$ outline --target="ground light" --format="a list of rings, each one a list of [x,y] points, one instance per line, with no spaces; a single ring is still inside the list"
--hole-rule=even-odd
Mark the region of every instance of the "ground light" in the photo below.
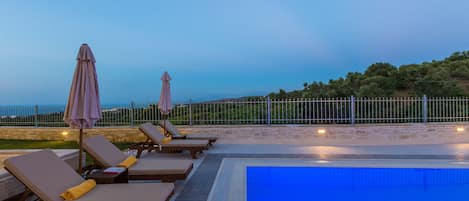
[[[326,130],[324,129],[318,129],[317,132],[319,134],[325,134],[326,132]]]
[[[329,163],[329,161],[325,160],[317,160],[316,163]]]

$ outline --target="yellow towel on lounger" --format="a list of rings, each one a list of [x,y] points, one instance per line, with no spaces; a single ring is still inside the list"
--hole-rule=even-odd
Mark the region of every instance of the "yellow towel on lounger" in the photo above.
[[[167,137],[166,137],[162,139],[162,143],[165,144],[167,144],[171,142],[172,138],[171,136]]]
[[[93,189],[96,185],[96,184],[95,180],[91,179],[89,179],[76,186],[70,188],[60,195],[60,197],[67,201],[75,200],[79,198],[85,194]]]
[[[128,157],[123,161],[116,166],[121,167],[123,167],[128,168],[135,164],[137,162],[137,158],[134,156],[130,156]]]

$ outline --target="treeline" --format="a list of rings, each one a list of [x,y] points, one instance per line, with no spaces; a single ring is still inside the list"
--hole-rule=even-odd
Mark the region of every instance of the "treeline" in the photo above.
[[[376,63],[369,66],[364,73],[356,72],[350,72],[344,77],[329,80],[327,83],[321,82],[303,83],[303,89],[288,92],[282,89],[275,93],[270,93],[268,96],[272,98],[302,98],[325,97],[346,97],[350,96],[365,97],[415,96],[420,96],[424,95],[431,96],[465,96],[469,95],[469,50],[462,52],[456,52],[444,59],[439,61],[434,60],[430,62],[426,62],[419,64],[402,65],[397,67],[389,63]]]

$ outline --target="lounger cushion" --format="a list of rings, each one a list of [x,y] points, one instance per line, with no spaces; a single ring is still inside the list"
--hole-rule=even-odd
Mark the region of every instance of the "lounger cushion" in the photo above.
[[[57,156],[50,150],[44,150],[6,159],[4,162],[5,167],[22,182],[33,192],[45,201],[64,201],[59,195],[67,189],[81,183],[85,180],[77,174],[74,169]]]
[[[163,128],[164,127],[166,127],[166,129],[172,136],[176,138],[179,137],[187,137],[186,139],[202,139],[213,140],[217,140],[217,137],[204,137],[200,135],[199,136],[201,137],[188,137],[188,134],[187,133],[183,133],[179,132],[179,130],[168,120],[161,120],[157,123]]]
[[[97,136],[93,136],[85,138],[83,142],[83,146],[87,153],[89,154],[103,165],[107,167],[116,166],[127,158],[125,154],[103,136],[98,134]]]
[[[179,139],[173,139],[170,143],[164,144],[161,143],[164,136],[157,128],[157,127],[150,123],[140,124],[140,130],[156,144],[160,144],[164,147],[198,147],[207,146],[209,142],[208,140],[189,140],[183,139],[185,140]]]
[[[161,175],[180,174],[184,174],[191,168],[193,164],[191,160],[187,160],[155,159],[139,159],[136,164],[129,168],[128,173],[130,175]]]
[[[158,123],[161,127],[166,129],[169,133],[176,137],[185,136],[185,134],[181,134],[175,126],[168,120],[160,120]]]
[[[113,184],[97,185],[97,187],[76,201],[151,201],[166,201],[166,198],[170,196],[174,189],[174,184],[170,183],[131,183],[127,184]]]
[[[158,128],[151,123],[144,123],[139,126],[139,129],[156,144],[162,144],[162,142],[165,137],[158,129]]]
[[[182,160],[160,159],[138,159],[129,169],[129,175],[154,175],[177,174],[183,174],[187,172],[191,168],[193,164],[191,160]],[[117,161],[121,155],[124,161],[126,159],[125,155],[106,139],[102,136],[92,136],[94,137],[89,137],[84,140],[84,144],[85,150],[97,160],[101,163],[105,163],[106,167],[114,166],[118,165],[122,161]],[[111,158],[114,154],[115,159],[109,160],[106,156]]]
[[[44,150],[7,159],[4,161],[5,167],[40,198],[45,201],[63,201],[60,195],[63,191],[84,181],[70,166],[58,157],[51,150]],[[174,184],[170,183],[136,183],[132,184],[113,184],[97,185],[94,189],[83,196],[77,201],[146,201],[150,200],[155,201],[165,201],[172,193],[174,189]]]

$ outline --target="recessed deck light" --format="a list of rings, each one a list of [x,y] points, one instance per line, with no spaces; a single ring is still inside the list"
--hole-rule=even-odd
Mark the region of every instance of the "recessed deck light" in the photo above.
[[[464,127],[459,127],[455,130],[457,130],[457,132],[461,132],[465,131]]]
[[[329,163],[329,161],[325,160],[317,160],[316,163]]]
[[[319,134],[325,134],[326,132],[326,130],[324,129],[318,129],[317,132]]]

